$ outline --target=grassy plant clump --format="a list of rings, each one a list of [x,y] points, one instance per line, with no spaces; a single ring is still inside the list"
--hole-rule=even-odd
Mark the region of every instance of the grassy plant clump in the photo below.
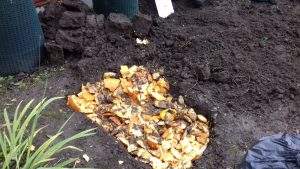
[[[0,168],[5,169],[34,169],[42,167],[53,167],[58,168],[65,167],[69,165],[77,160],[76,158],[70,158],[55,164],[51,166],[50,163],[55,159],[55,155],[65,150],[81,150],[73,146],[67,145],[72,141],[89,136],[94,134],[94,129],[85,130],[66,139],[59,139],[63,132],[62,131],[67,122],[70,118],[63,124],[56,134],[52,136],[43,143],[36,148],[34,144],[36,136],[38,136],[40,132],[44,127],[38,129],[37,123],[40,116],[44,109],[52,102],[61,98],[57,97],[56,98],[44,99],[35,106],[32,106],[33,100],[21,108],[21,102],[17,107],[15,111],[13,119],[10,119],[6,108],[3,113],[4,120],[0,122]]]

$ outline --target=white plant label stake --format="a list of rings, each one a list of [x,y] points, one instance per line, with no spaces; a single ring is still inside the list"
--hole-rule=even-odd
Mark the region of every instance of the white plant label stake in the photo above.
[[[172,3],[172,1],[170,0],[155,0],[156,5],[158,13],[160,17],[165,18],[167,17],[173,13],[174,13],[174,9]]]

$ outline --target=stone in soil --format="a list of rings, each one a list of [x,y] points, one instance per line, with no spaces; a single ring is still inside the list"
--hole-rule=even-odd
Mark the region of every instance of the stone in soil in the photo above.
[[[83,26],[85,22],[85,14],[81,12],[75,12],[67,11],[65,12],[64,12],[60,20],[59,19],[59,23],[60,27],[65,28],[79,28]]]
[[[166,47],[170,47],[174,46],[174,41],[173,40],[169,40],[169,39],[165,41],[165,43]]]
[[[96,20],[98,28],[99,29],[103,29],[104,27],[104,15],[102,14],[98,15],[96,15]]]
[[[57,44],[61,45],[63,48],[64,49],[71,52],[81,52],[82,50],[82,42],[83,44],[82,32],[81,30],[73,31],[62,30],[58,30],[57,34],[56,35],[56,40]]]
[[[198,80],[208,80],[210,78],[211,74],[210,67],[208,63],[206,64],[199,64],[199,65],[197,64],[195,68],[196,73],[198,78],[200,79]]]
[[[63,0],[62,3],[62,4],[68,11],[83,12],[90,12],[91,10],[86,4],[79,0]]]
[[[91,15],[87,15],[86,18],[86,28],[91,29],[97,30],[98,28],[99,30],[103,29],[104,25],[104,15],[100,14],[100,15],[89,14]]]
[[[193,2],[196,7],[200,7],[205,5],[209,0],[193,0]]]
[[[92,27],[93,28],[97,27],[97,23],[96,16],[94,15],[87,15],[86,18],[86,26],[88,27]]]
[[[98,51],[97,47],[85,47],[83,52],[82,57],[93,57],[97,55]]]
[[[221,82],[222,83],[227,82],[227,81],[229,78],[229,72],[224,70],[220,70],[222,71],[217,71],[212,73],[212,79],[217,82]]]
[[[179,87],[179,94],[189,96],[188,99],[185,99],[186,104],[194,108],[198,112],[200,112],[205,116],[210,118],[212,122],[215,122],[217,117],[220,112],[219,108],[213,103],[211,98],[208,96],[193,89],[194,88],[196,89],[198,87],[194,86],[194,87],[190,84],[196,83],[195,82],[187,80],[182,82],[178,85]]]
[[[75,64],[71,66],[74,71],[77,74],[75,75],[82,76],[82,81],[89,81],[93,82],[94,81],[98,79],[96,78],[95,77],[95,73],[99,73],[100,70],[101,72],[101,66],[98,66],[100,65],[96,63],[103,63],[103,59],[99,57],[92,57],[88,58],[82,59]],[[83,76],[81,75],[85,75]]]
[[[126,15],[122,14],[115,13],[111,13],[108,17],[109,25],[111,28],[115,28],[122,31],[127,32],[125,31],[130,31],[130,28],[131,30],[133,25],[132,23],[128,17]]]
[[[47,58],[50,62],[51,63],[58,64],[56,63],[60,64],[63,64],[65,59],[64,58],[64,54],[62,46],[59,45],[53,42],[47,42],[46,44],[45,42],[45,47],[47,54]]]
[[[50,1],[49,5],[45,6],[45,10],[44,12],[40,14],[43,20],[45,21],[51,19],[60,18],[62,14],[63,9],[64,10],[61,6],[57,6],[55,3],[51,2]]]
[[[152,25],[152,21],[153,23],[151,16],[139,13],[139,14],[134,17],[132,23],[133,21],[133,26],[134,32],[136,36],[143,37],[148,35]]]

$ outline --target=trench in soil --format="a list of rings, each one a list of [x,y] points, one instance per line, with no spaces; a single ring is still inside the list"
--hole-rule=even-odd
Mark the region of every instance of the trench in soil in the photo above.
[[[12,108],[21,100],[37,99],[42,98],[44,91],[47,97],[56,96],[64,96],[77,93],[82,83],[98,81],[103,73],[109,71],[118,71],[120,65],[124,64],[133,65],[143,65],[153,70],[164,68],[165,74],[171,85],[171,93],[176,96],[183,95],[187,104],[208,117],[212,123],[213,138],[202,158],[194,162],[194,168],[235,168],[240,165],[247,150],[261,137],[281,132],[299,132],[300,111],[300,58],[299,1],[278,1],[276,5],[265,3],[254,3],[250,1],[226,1],[212,0],[200,9],[191,7],[188,1],[175,0],[174,4],[176,13],[166,20],[158,18],[152,3],[145,1],[140,1],[142,12],[151,15],[153,19],[153,25],[147,38],[150,42],[150,46],[142,47],[135,45],[135,37],[125,35],[121,32],[108,33],[107,30],[99,30],[95,36],[86,38],[84,46],[97,50],[89,58],[75,52],[65,53],[66,57],[63,64],[56,63],[44,66],[38,71],[31,75],[21,74],[16,76],[1,88],[0,106]],[[83,161],[78,166],[101,168],[150,168],[149,166],[136,160],[126,152],[126,148],[115,139],[99,128],[96,135],[73,143],[85,152],[66,152],[61,154],[58,158],[75,157],[80,157],[85,153],[92,159],[87,163]],[[39,138],[38,142],[45,139],[73,113],[65,106],[65,100],[52,105],[41,119],[40,125],[49,125]],[[65,129],[64,137],[88,128],[97,127],[79,113],[75,113],[74,117]],[[47,41],[55,40],[56,32],[58,28],[55,21],[51,20],[43,24]],[[121,166],[118,160],[125,161]]]

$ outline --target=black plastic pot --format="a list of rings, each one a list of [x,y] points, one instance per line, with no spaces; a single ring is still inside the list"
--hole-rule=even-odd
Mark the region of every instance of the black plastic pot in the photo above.
[[[126,15],[130,18],[132,18],[138,13],[139,9],[138,0],[93,0],[93,5],[94,11],[98,14],[103,14],[106,16],[110,15],[108,14],[111,13],[122,13]]]
[[[39,65],[41,58],[44,39],[42,31],[36,11],[31,0],[1,0],[0,3],[0,64],[0,75],[15,74],[21,72],[27,72],[34,71]]]

